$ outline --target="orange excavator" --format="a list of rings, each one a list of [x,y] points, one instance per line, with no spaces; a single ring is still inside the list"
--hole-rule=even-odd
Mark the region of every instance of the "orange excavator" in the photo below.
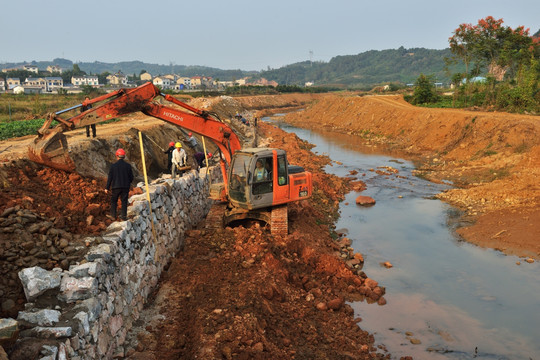
[[[224,183],[212,184],[210,191],[210,198],[220,201],[221,205],[215,206],[209,215],[211,222],[220,226],[239,220],[253,219],[269,223],[272,234],[286,234],[288,229],[287,212],[287,203],[309,198],[312,193],[312,174],[301,167],[288,165],[286,151],[272,148],[241,148],[240,140],[230,126],[208,112],[197,109],[176,99],[170,95],[161,93],[160,89],[148,82],[138,87],[129,89],[121,89],[93,99],[88,100],[79,105],[49,114],[43,126],[38,130],[39,134],[29,147],[29,156],[31,160],[60,170],[75,171],[75,165],[69,155],[67,140],[63,132],[89,125],[99,123],[136,112],[141,112],[211,139],[220,151],[220,164]],[[71,118],[63,119],[60,115],[85,105],[101,103]],[[184,109],[162,105],[152,100],[161,95],[169,102],[179,106]],[[52,120],[57,120],[58,124],[51,129]]]

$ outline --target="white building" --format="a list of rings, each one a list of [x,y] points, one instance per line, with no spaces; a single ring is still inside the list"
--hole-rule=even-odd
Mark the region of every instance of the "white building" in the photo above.
[[[99,83],[98,76],[94,75],[84,75],[80,76],[72,76],[71,81],[72,84],[76,86],[80,86],[87,85],[95,87],[99,86]]]
[[[60,77],[52,77],[36,78],[30,77],[25,80],[24,85],[25,88],[39,88],[43,91],[50,92],[56,91],[58,89],[63,87],[63,79]]]
[[[163,89],[171,89],[171,81],[169,78],[161,76],[160,76],[153,78],[153,84],[162,88]]]

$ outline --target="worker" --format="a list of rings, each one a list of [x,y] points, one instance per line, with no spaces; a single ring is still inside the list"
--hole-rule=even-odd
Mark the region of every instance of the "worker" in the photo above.
[[[90,125],[86,125],[86,136],[89,137],[90,137],[90,129],[92,130],[92,134],[94,139],[96,136],[96,124],[92,124]],[[81,109],[81,113],[87,110],[92,108],[92,106],[89,102],[89,97],[87,96],[82,104]]]
[[[262,161],[257,159],[256,166],[254,173],[254,181],[262,181],[267,180],[268,176],[268,172],[263,165]]]
[[[170,171],[171,173],[172,161],[172,154],[175,148],[175,146],[174,148],[175,142],[170,142],[169,144],[169,148],[163,152],[168,155],[167,169],[169,173]]]
[[[191,149],[195,149],[196,148],[198,144],[197,140],[193,135],[191,132],[187,135],[189,136],[188,141],[188,143]]]
[[[205,167],[206,165],[205,157],[203,152],[198,152],[194,154],[194,158],[199,168]],[[208,151],[207,155],[208,161],[212,157],[212,153],[209,153]]]
[[[107,194],[111,188],[112,189],[110,215],[106,215],[111,220],[116,221],[118,198],[121,200],[121,205],[120,220],[127,220],[127,211],[128,199],[130,187],[134,177],[131,165],[124,160],[126,153],[121,147],[116,152],[117,161],[113,164],[112,164],[108,173],[108,177],[106,187]]]
[[[182,176],[184,171],[179,169],[185,166],[186,166],[187,156],[185,151],[182,147],[182,145],[180,142],[176,142],[175,145],[175,149],[172,153],[172,179],[175,179],[177,171],[178,171],[179,175]]]

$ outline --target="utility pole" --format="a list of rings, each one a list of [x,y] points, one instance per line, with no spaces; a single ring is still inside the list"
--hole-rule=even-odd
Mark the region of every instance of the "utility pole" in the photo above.
[[[310,64],[311,68],[312,66],[313,51],[311,50],[309,50]]]

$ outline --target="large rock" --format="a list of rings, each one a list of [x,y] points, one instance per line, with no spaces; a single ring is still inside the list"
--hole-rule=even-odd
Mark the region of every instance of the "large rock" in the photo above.
[[[28,301],[31,301],[48,290],[56,288],[60,286],[61,279],[62,275],[61,271],[48,271],[36,266],[37,267],[26,268],[20,271],[18,275],[22,283],[25,295]]]
[[[45,326],[52,326],[59,321],[59,318],[61,314],[60,312],[56,310],[47,309],[43,309],[36,312],[24,311],[19,312],[17,320],[22,320],[30,323],[34,325]]]
[[[65,276],[62,280],[60,288],[61,292],[59,296],[60,299],[68,303],[72,303],[78,300],[82,300],[90,298],[96,295],[98,291],[98,283],[96,278],[90,277],[84,277],[79,279],[69,276]]]
[[[366,206],[371,206],[375,204],[376,202],[374,199],[368,196],[358,196],[356,199],[356,203],[357,205]]]

